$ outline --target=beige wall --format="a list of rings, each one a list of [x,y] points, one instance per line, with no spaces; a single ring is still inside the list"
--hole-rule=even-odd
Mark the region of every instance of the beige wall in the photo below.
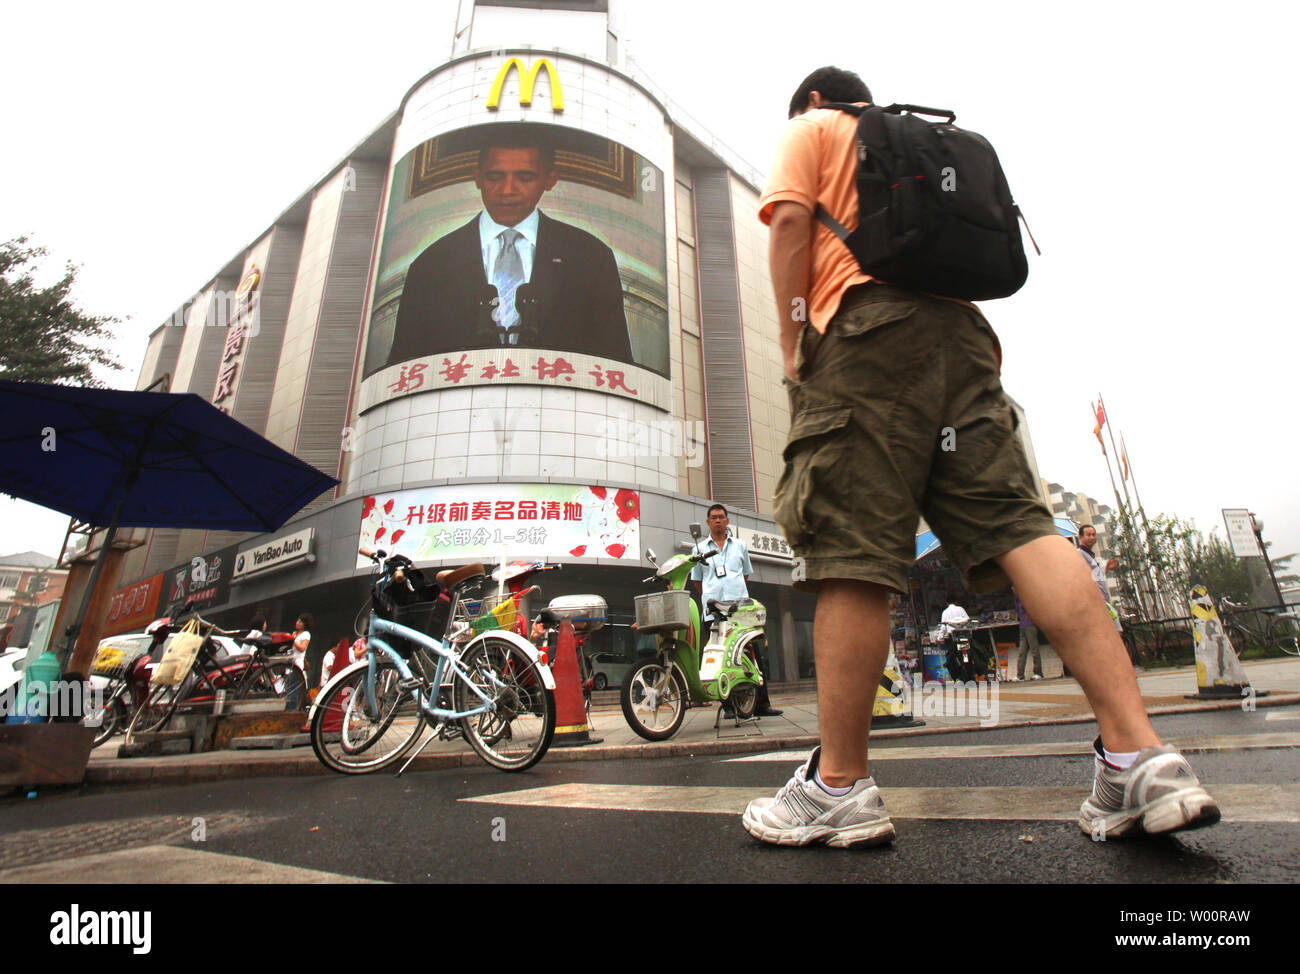
[[[694,430],[696,422],[704,430],[705,417],[695,241],[694,207],[689,168],[680,165],[675,186],[676,241],[670,248],[670,293],[674,307],[672,317],[675,324],[673,337],[675,417],[685,422],[688,430]],[[679,480],[678,490],[700,497],[707,497],[709,492],[707,440],[695,458],[678,457]]]
[[[731,181],[746,365],[759,513],[771,514],[773,497],[783,464],[782,453],[788,436],[789,422],[788,396],[782,382],[784,371],[768,261],[768,230],[758,219],[758,193],[733,175]]]

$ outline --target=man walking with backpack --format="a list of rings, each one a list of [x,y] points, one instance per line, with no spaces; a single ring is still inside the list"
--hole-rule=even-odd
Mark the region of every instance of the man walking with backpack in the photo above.
[[[781,845],[865,846],[892,841],[895,830],[869,769],[867,747],[874,699],[890,644],[889,594],[906,591],[918,517],[923,515],[973,592],[1014,584],[1028,611],[1052,635],[1060,655],[1081,685],[1099,721],[1093,793],[1079,810],[1079,827],[1096,837],[1165,832],[1214,823],[1220,811],[1176,749],[1163,746],[1147,718],[1129,660],[1086,568],[1043,507],[1017,435],[1015,417],[999,383],[1000,347],[990,325],[970,302],[873,280],[831,225],[851,230],[859,224],[857,118],[872,97],[857,74],[822,67],[796,90],[759,215],[771,227],[770,262],[793,416],[774,518],[803,561],[806,579],[795,586],[817,594],[814,636],[821,744],[774,797],[752,800],[744,814],[744,827],[758,839]],[[913,277],[905,263],[894,262],[896,281]],[[951,175],[960,187],[966,173],[932,174],[936,183]],[[856,113],[822,107],[829,104],[857,105]],[[951,293],[947,277],[934,288]]]

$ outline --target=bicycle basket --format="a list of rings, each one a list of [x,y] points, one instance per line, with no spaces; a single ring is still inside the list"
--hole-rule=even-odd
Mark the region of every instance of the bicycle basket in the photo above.
[[[685,590],[670,590],[635,596],[634,603],[637,632],[643,634],[673,631],[688,628],[690,624],[690,596]]]
[[[93,660],[91,668],[92,675],[113,679],[120,679],[124,677],[132,664],[149,648],[147,644],[142,646],[129,643],[116,644],[107,643],[99,647]]]
[[[499,596],[494,594],[471,600],[462,600],[460,604],[461,610],[457,620],[468,623],[475,635],[491,630],[512,628],[519,616],[514,594],[509,593]]]
[[[433,600],[413,602],[395,607],[392,621],[438,639],[445,635],[451,608],[451,599],[444,594]],[[402,647],[394,646],[400,652],[404,651]]]

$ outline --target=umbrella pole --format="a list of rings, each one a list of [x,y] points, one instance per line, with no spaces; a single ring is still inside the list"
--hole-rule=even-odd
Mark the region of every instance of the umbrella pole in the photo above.
[[[99,551],[79,607],[77,615],[67,630],[64,657],[66,671],[79,673],[84,676],[83,670],[74,666],[77,641],[104,566],[105,560],[112,546],[125,500],[125,492],[118,504]]]

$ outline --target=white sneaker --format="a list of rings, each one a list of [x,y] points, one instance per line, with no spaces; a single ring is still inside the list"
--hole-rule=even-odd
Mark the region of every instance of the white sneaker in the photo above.
[[[893,842],[895,832],[873,778],[858,779],[850,792],[842,796],[830,795],[815,782],[814,775],[820,755],[819,746],[773,798],[759,798],[750,802],[742,818],[745,829],[758,840],[778,845],[799,846],[820,843],[836,848],[860,848]]]
[[[1033,680],[1040,680],[1044,678],[1039,674],[1033,674],[1031,678]]]
[[[1174,746],[1166,745],[1142,749],[1133,765],[1126,769],[1116,768],[1105,761],[1100,738],[1094,742],[1095,772],[1093,792],[1081,807],[1078,820],[1081,830],[1099,840],[1134,834],[1159,834],[1214,825],[1220,818],[1219,807],[1203,787],[1185,759]]]

